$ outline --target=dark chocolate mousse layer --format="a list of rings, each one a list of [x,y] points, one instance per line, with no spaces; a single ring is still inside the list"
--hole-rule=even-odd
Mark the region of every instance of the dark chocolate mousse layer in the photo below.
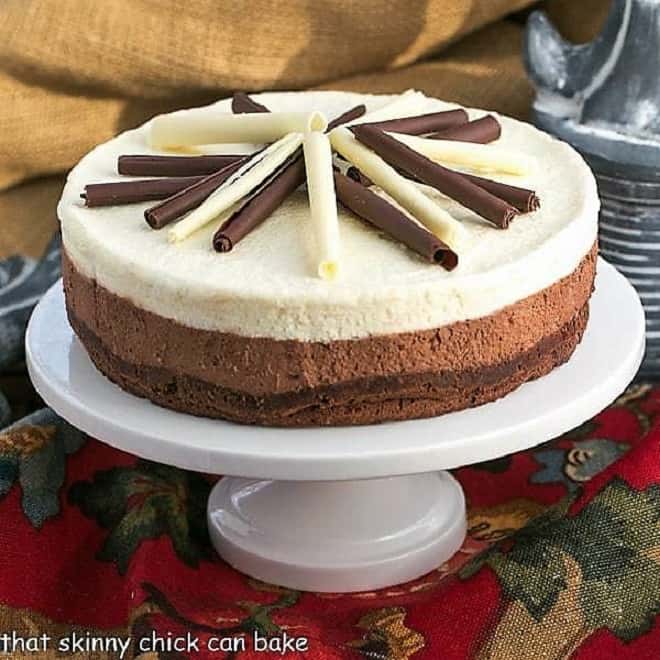
[[[496,400],[529,380],[540,377],[567,360],[582,337],[588,316],[588,301],[593,288],[597,250],[595,246],[573,273],[542,291],[486,317],[456,323],[437,329],[323,343],[249,337],[191,328],[152,313],[114,294],[79,272],[65,253],[62,261],[69,321],[99,370],[125,390],[171,409],[244,423],[283,426],[351,425],[433,416]]]

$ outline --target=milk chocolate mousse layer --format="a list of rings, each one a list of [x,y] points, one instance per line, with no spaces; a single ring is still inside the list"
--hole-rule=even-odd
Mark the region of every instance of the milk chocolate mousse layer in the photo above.
[[[595,245],[571,274],[533,295],[483,318],[457,322],[436,329],[324,342],[285,340],[255,337],[192,328],[150,312],[113,293],[78,271],[66,252],[62,258],[67,310],[70,322],[98,369],[121,388],[167,408],[244,423],[281,426],[351,425],[434,416],[496,400],[527,381],[538,378],[568,360],[581,339],[588,317],[588,301],[593,289],[597,250]]]

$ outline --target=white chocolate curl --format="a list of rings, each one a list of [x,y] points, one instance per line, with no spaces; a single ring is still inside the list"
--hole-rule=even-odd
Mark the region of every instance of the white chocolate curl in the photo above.
[[[403,117],[412,117],[428,111],[428,97],[414,89],[408,89],[392,101],[355,119],[342,125],[345,126],[353,126],[357,124],[368,124],[379,121],[386,121],[389,119],[400,119]]]
[[[354,120],[344,125],[347,126],[366,123],[370,123],[402,118],[418,115],[428,111],[428,98],[420,91],[409,89],[404,92],[394,100],[377,109],[373,110]]]
[[[305,134],[303,143],[310,211],[317,254],[318,274],[323,279],[330,280],[335,279],[339,271],[340,244],[339,229],[332,163],[332,149],[327,135],[316,130]]]
[[[302,143],[303,136],[299,132],[284,137],[274,143],[256,157],[256,162],[249,161],[238,170],[198,207],[192,211],[168,231],[168,241],[173,242],[182,241],[217,217],[258,186],[298,149]]]
[[[149,141],[152,148],[176,150],[196,145],[228,143],[250,143],[257,144],[273,142],[290,133],[303,133],[309,130],[326,130],[328,121],[322,112],[304,112],[261,113],[247,114],[207,113],[173,114],[156,117],[151,124]]]
[[[419,190],[416,185],[402,176],[379,156],[358,142],[347,128],[340,127],[330,132],[330,138],[333,148],[348,160],[421,223],[451,248],[458,252],[464,247],[467,241],[467,233],[463,226],[445,210]]]
[[[417,152],[434,161],[463,167],[475,171],[526,176],[532,174],[535,169],[535,161],[527,155],[511,151],[492,145],[448,140],[430,139],[398,133],[387,133]]]

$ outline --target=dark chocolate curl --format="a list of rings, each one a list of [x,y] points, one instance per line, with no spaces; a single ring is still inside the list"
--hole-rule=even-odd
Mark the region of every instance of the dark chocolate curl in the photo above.
[[[330,122],[327,127],[326,132],[328,132],[339,126],[354,120],[364,115],[366,111],[366,107],[364,104],[360,104],[345,112]]]
[[[378,122],[359,124],[362,126],[367,126],[390,132],[395,132],[413,135],[421,135],[441,131],[466,124],[469,118],[467,112],[461,108],[456,110],[445,111],[403,118],[400,118]]]
[[[190,186],[200,181],[203,177],[198,176],[194,177],[181,177],[91,184],[85,185],[85,192],[80,196],[85,200],[86,207],[94,207],[118,205],[165,199]]]
[[[150,208],[145,211],[145,221],[154,229],[160,229],[197,207],[226,180],[241,167],[242,162],[237,162],[226,166],[221,170],[203,178],[196,183],[167,198],[159,204]]]
[[[488,115],[484,117],[434,134],[428,137],[435,139],[439,139],[461,141],[486,144],[497,140],[501,135],[501,126],[497,119],[492,115]]]
[[[418,180],[433,187],[501,228],[505,229],[518,212],[516,208],[470,181],[463,176],[436,163],[380,130],[365,125],[350,127],[357,139],[377,153],[387,162],[394,167],[399,168]]]
[[[214,249],[218,252],[230,252],[238,242],[270,216],[305,180],[305,168],[302,150],[298,150],[266,182],[254,191],[236,212],[218,229],[213,238]]]
[[[176,156],[132,155],[123,155],[118,157],[118,173],[123,175],[138,176],[181,177],[207,175],[219,171],[228,165],[238,161],[244,162],[250,156],[242,155],[231,155]]]
[[[534,191],[494,181],[477,176],[465,173],[460,173],[467,179],[485,190],[509,203],[523,213],[534,212],[540,208],[540,200]]]
[[[235,92],[232,99],[232,110],[234,114],[249,113],[260,113],[269,112],[269,110],[263,105],[253,100],[245,92]]]
[[[386,200],[364,186],[339,172],[334,172],[336,194],[339,201],[356,215],[374,225],[395,239],[399,241],[429,261],[440,265],[448,270],[452,270],[458,265],[458,256],[442,241],[426,229],[415,222]]]

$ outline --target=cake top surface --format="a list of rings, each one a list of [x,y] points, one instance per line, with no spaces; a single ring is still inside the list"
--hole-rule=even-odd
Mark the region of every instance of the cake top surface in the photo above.
[[[169,243],[166,231],[151,229],[144,221],[142,212],[154,202],[102,208],[86,208],[79,194],[89,183],[126,180],[116,173],[119,155],[164,153],[148,147],[149,124],[123,134],[91,151],[70,173],[58,210],[65,248],[79,270],[113,292],[149,310],[191,326],[257,336],[311,340],[349,339],[363,336],[426,329],[485,315],[545,288],[573,271],[595,241],[598,200],[592,173],[573,149],[524,123],[498,115],[503,130],[498,146],[533,156],[535,168],[527,177],[486,175],[492,179],[536,190],[542,205],[538,211],[517,217],[506,230],[498,229],[469,210],[427,187],[424,192],[463,224],[468,237],[457,268],[450,272],[430,263],[340,207],[341,275],[331,283],[318,278],[311,260],[310,210],[305,192],[298,190],[228,254],[217,254],[210,243],[218,223],[211,223],[180,243]],[[303,93],[265,93],[253,97],[275,111],[321,110],[331,118],[362,102],[372,111],[393,98],[338,92],[307,92]],[[209,106],[179,112],[201,116],[232,111],[228,99]],[[429,98],[420,112],[432,112],[459,107]],[[222,145],[212,148],[212,153],[250,152],[245,145]],[[482,116],[484,111],[468,110],[471,119]]]

